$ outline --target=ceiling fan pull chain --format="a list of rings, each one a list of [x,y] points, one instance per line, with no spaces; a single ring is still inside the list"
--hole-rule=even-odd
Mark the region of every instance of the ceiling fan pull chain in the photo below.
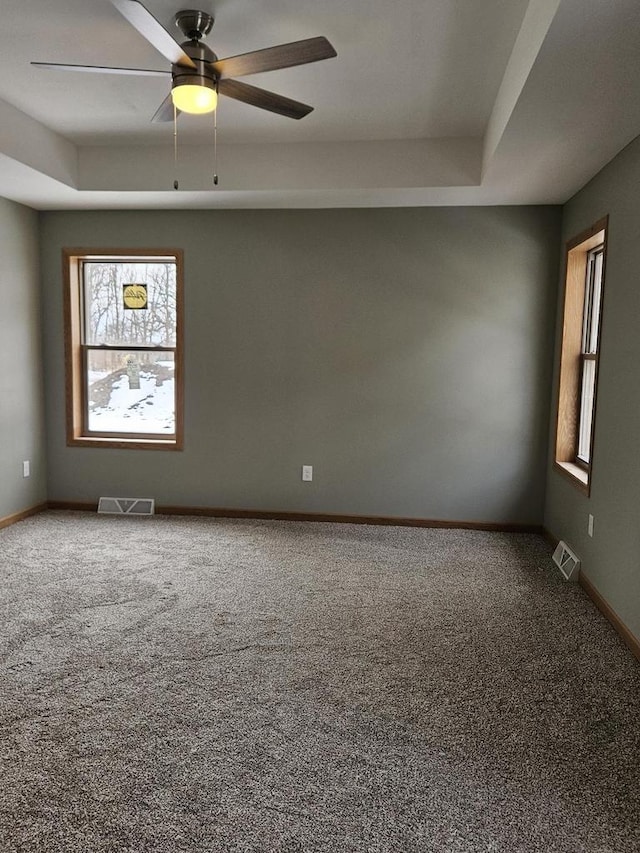
[[[179,184],[177,176],[178,170],[178,141],[177,118],[177,109],[174,103],[173,108],[174,117],[173,115],[174,134],[173,132],[174,140],[174,181],[173,185],[175,190],[179,190]]]
[[[218,186],[217,161],[217,107],[213,112],[214,120],[214,169],[213,180],[214,186]],[[218,89],[217,80],[216,82],[216,95]]]

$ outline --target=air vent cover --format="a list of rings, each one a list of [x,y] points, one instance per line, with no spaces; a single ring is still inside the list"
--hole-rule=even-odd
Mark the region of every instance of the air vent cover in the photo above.
[[[552,560],[559,568],[565,580],[577,581],[578,579],[580,564],[580,560],[564,541],[560,541],[555,549]]]
[[[108,497],[100,497],[98,507],[98,513],[105,514],[115,514],[142,515],[144,516],[153,515],[155,510],[155,501],[151,498]]]

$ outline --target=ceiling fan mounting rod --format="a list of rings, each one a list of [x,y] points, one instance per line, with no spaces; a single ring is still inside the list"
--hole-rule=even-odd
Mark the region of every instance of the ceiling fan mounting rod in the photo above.
[[[200,40],[210,32],[214,23],[214,17],[207,13],[197,10],[183,10],[176,13],[175,18],[175,24],[188,39],[196,41]]]

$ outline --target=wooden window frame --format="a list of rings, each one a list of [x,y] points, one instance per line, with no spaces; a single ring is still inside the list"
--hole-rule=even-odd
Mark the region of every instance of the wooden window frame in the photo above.
[[[144,450],[182,450],[184,437],[183,423],[184,379],[184,314],[183,295],[184,291],[183,252],[179,249],[64,248],[62,252],[64,295],[64,326],[66,390],[66,434],[68,446],[99,447]],[[87,430],[85,422],[86,401],[85,396],[85,352],[87,348],[83,341],[82,330],[82,261],[103,261],[107,262],[153,260],[164,258],[176,263],[176,341],[173,350],[175,361],[175,434],[170,438],[160,437],[154,434],[137,434],[133,437],[117,434],[100,435]]]
[[[600,346],[598,341],[596,354],[586,356],[583,352],[583,335],[587,286],[587,266],[590,253],[599,246],[603,247],[600,305],[599,342],[602,332],[602,301],[606,269],[608,216],[604,216],[588,229],[567,242],[566,250],[562,340],[559,373],[554,462],[554,467],[571,481],[583,494],[590,495],[595,425],[596,420]],[[578,448],[583,367],[585,358],[593,359],[595,363],[595,373],[593,415],[591,424],[589,464],[578,458]]]

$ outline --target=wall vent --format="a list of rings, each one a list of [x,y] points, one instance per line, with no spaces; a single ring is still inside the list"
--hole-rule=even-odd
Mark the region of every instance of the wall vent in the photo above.
[[[143,515],[144,516],[153,515],[155,510],[155,501],[151,498],[100,497],[98,505],[98,513],[107,514]]]
[[[553,561],[559,568],[565,580],[577,581],[578,579],[580,564],[580,560],[564,541],[560,541],[557,546],[552,557]]]

